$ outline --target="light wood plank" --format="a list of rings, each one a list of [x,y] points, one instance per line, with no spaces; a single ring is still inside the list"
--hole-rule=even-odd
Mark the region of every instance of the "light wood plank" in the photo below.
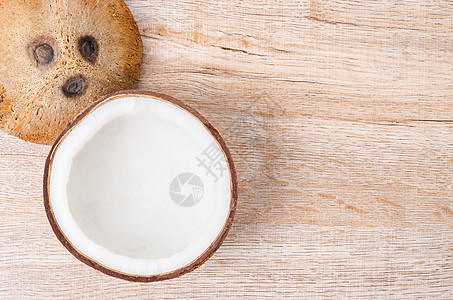
[[[453,298],[453,85],[452,81],[453,7],[451,1],[389,1],[355,0],[267,1],[232,0],[170,1],[127,0],[143,36],[145,56],[139,88],[164,92],[188,102],[205,115],[220,131],[231,148],[239,176],[239,201],[235,222],[224,244],[212,258],[196,271],[174,280],[150,284],[131,283],[108,277],[80,263],[59,244],[48,224],[42,204],[42,171],[49,147],[29,144],[0,131],[0,298],[16,299],[81,298],[202,298],[223,297],[246,298],[403,298]]]

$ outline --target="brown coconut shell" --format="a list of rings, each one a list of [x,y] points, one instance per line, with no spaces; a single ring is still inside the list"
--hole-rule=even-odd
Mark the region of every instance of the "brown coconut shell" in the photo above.
[[[130,91],[120,91],[104,97],[93,104],[80,114],[65,128],[52,147],[46,161],[43,180],[43,195],[45,210],[50,224],[55,234],[64,247],[79,260],[91,267],[108,275],[129,281],[138,282],[149,282],[160,281],[175,278],[192,271],[200,266],[213,255],[215,251],[219,248],[225,239],[232,225],[237,205],[238,189],[237,176],[231,153],[218,131],[206,118],[193,108],[182,101],[167,95],[148,91],[128,90]],[[173,104],[189,113],[198,119],[210,133],[215,140],[219,143],[220,147],[226,158],[231,180],[230,185],[231,196],[228,217],[222,229],[208,248],[196,259],[187,265],[171,272],[148,276],[134,275],[128,274],[114,270],[105,266],[90,258],[78,250],[69,240],[58,224],[54,214],[50,200],[50,176],[55,155],[61,144],[72,130],[85,118],[96,109],[105,104],[111,101],[123,97],[144,97],[157,98],[163,101]]]
[[[120,90],[135,88],[139,78],[142,55],[142,43],[139,31],[131,12],[122,0],[7,0],[0,2],[0,128],[4,131],[25,140],[41,144],[52,144],[68,123],[78,114],[102,96]]]

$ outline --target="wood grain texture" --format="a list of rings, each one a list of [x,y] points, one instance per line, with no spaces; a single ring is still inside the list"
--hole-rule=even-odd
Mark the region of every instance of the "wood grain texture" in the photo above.
[[[312,0],[308,1],[276,0],[261,1],[235,0],[168,1],[128,0],[128,4],[138,23],[144,42],[144,62],[139,88],[159,91],[186,101],[208,118],[221,132],[230,148],[238,170],[239,196],[235,222],[225,242],[211,259],[194,272],[170,281],[150,284],[131,283],[106,276],[80,263],[61,246],[51,230],[42,205],[42,178],[45,159],[50,148],[27,143],[0,132],[0,298],[14,299],[83,298],[209,298],[222,297],[245,298],[433,298],[444,299],[453,298],[453,80],[453,4],[449,1]]]

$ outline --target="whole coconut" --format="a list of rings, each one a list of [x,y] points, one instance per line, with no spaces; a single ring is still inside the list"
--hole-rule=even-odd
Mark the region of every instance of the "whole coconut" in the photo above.
[[[0,128],[4,131],[25,140],[41,144],[52,144],[69,122],[78,114],[102,96],[120,90],[135,88],[139,77],[142,58],[142,43],[139,31],[131,13],[123,0],[4,0],[0,2],[0,14],[2,18],[0,25]]]

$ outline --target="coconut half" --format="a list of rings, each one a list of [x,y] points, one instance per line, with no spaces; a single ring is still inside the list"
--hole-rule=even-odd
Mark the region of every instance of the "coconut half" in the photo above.
[[[109,275],[132,281],[155,281],[173,278],[193,270],[209,258],[218,248],[225,238],[232,223],[237,201],[237,178],[231,155],[224,141],[216,129],[202,115],[186,104],[172,97],[150,92],[126,91],[115,93],[100,100],[88,108],[69,124],[54,144],[47,159],[44,176],[44,204],[49,221],[60,242],[77,258],[88,265]]]

